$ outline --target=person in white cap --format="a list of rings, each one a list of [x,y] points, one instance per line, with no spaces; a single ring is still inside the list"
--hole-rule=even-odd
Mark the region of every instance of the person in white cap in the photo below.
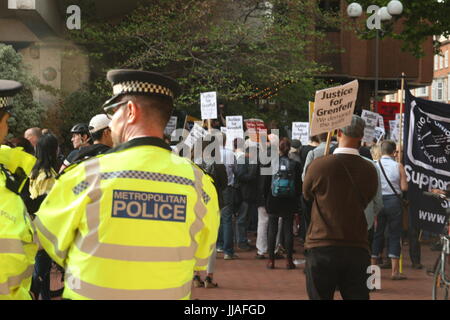
[[[92,145],[84,148],[79,152],[78,156],[74,159],[74,163],[78,163],[85,160],[98,155],[103,154],[110,150],[113,145],[111,133],[111,129],[109,128],[110,120],[106,114],[98,114],[93,117],[90,121],[89,126],[89,130],[93,143]]]

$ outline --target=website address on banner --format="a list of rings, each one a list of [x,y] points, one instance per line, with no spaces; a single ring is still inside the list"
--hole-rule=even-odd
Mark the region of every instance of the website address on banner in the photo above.
[[[446,217],[444,215],[436,214],[430,212],[419,210],[419,219],[425,221],[431,222],[434,223],[443,224],[445,223],[445,219]]]

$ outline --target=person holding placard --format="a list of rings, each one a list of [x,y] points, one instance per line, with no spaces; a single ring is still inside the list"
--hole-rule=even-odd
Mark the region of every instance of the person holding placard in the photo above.
[[[374,165],[360,156],[358,151],[364,134],[364,122],[358,115],[353,115],[351,125],[338,130],[338,138],[339,146],[332,155],[326,156],[312,162],[306,174],[303,184],[303,193],[306,200],[313,201],[310,224],[305,244],[306,254],[306,263],[305,267],[307,291],[310,299],[319,300],[333,299],[335,290],[338,286],[343,299],[369,299],[369,290],[366,283],[368,278],[366,271],[370,264],[367,223],[364,210],[376,194],[378,185],[378,176]]]

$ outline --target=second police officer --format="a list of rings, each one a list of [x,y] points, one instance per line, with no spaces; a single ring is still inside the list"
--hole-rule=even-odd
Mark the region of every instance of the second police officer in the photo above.
[[[0,80],[0,300],[30,300],[31,296],[29,292],[32,278],[34,261],[37,250],[37,246],[30,219],[25,206],[20,196],[20,192],[36,160],[33,156],[26,153],[19,148],[12,149],[1,145],[8,132],[8,120],[12,106],[12,98],[23,88],[19,82],[7,80]]]

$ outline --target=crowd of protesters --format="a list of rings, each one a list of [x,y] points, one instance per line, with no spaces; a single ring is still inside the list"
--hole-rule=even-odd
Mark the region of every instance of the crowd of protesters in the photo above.
[[[206,276],[203,281],[201,272],[194,272],[193,283],[195,287],[215,288],[219,286],[213,279],[216,259],[232,260],[239,259],[238,251],[255,251],[254,259],[267,259],[266,269],[275,269],[277,259],[285,259],[285,268],[289,270],[297,268],[305,260],[293,260],[294,241],[305,247],[307,287],[309,297],[313,299],[332,299],[335,289],[339,288],[344,299],[368,299],[368,289],[362,287],[367,277],[366,267],[370,264],[392,269],[392,280],[402,280],[407,278],[398,268],[405,228],[401,200],[407,190],[407,184],[404,168],[397,160],[397,147],[393,141],[387,140],[374,143],[370,148],[361,144],[365,121],[355,115],[352,124],[339,130],[329,146],[331,156],[325,157],[327,134],[312,136],[308,145],[301,145],[300,141],[269,134],[269,140],[276,140],[278,150],[267,150],[277,154],[279,166],[277,172],[271,175],[261,174],[261,169],[268,164],[252,163],[249,159],[250,144],[261,146],[250,139],[236,139],[227,145],[226,135],[220,134],[203,140],[202,151],[211,143],[220,141],[220,163],[211,164],[203,159],[195,159],[195,153],[186,154],[213,178],[218,195],[221,214],[221,220],[216,247],[209,259]],[[57,178],[73,165],[91,157],[107,152],[112,146],[110,121],[106,115],[97,115],[87,124],[76,124],[71,130],[73,149],[67,156],[61,154],[56,136],[47,129],[30,128],[20,137],[8,140],[6,144],[12,147],[19,147],[38,158],[22,195],[24,201],[31,216],[36,212]],[[52,260],[43,249],[37,253],[31,292],[35,298],[50,299],[50,272],[52,268]],[[420,269],[420,246],[417,231],[409,232],[410,254],[413,268]],[[252,244],[249,236],[250,232],[256,232],[256,244]]]

